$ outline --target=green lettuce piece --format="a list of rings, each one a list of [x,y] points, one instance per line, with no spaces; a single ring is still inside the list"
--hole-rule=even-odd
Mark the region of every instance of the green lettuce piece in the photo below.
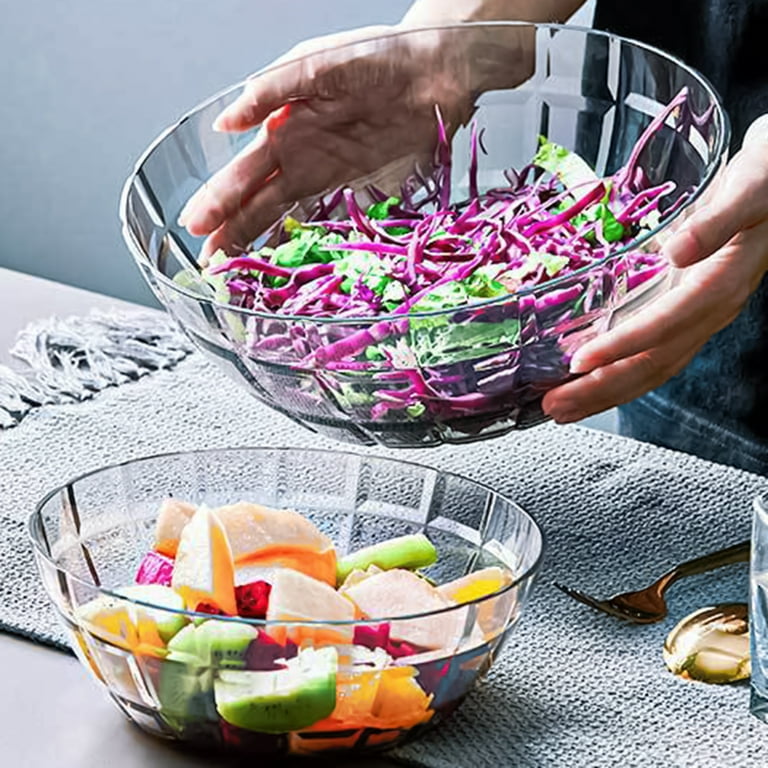
[[[562,183],[567,190],[579,185],[598,181],[598,177],[588,163],[575,153],[556,143],[549,141],[545,137],[539,136],[539,149],[533,159],[533,164],[556,176]]]
[[[348,252],[336,262],[336,273],[345,277],[344,281],[341,285],[341,290],[349,293],[356,282],[361,281],[378,296],[385,296],[388,287],[396,281],[388,274],[388,265],[384,262],[374,253],[363,251]]]
[[[601,221],[602,225],[603,236],[606,241],[610,243],[620,241],[624,236],[626,231],[623,225],[618,221],[605,200],[589,208],[572,219],[574,226],[580,226],[587,222],[594,223]],[[590,230],[586,236],[588,240],[593,241],[596,239],[594,231]]]
[[[566,256],[552,254],[539,252],[533,252],[530,257],[535,261],[543,265],[548,277],[555,277],[561,270],[567,266],[570,259]]]
[[[473,360],[502,351],[518,344],[520,337],[520,324],[518,319],[514,318],[494,323],[474,322],[463,325],[454,323],[444,316],[432,318],[413,318],[409,324],[409,342],[411,349],[419,364],[425,366],[446,365],[468,360]]]
[[[354,385],[342,381],[339,388],[340,391],[332,391],[334,396],[342,407],[352,408],[371,407],[376,403],[376,399],[372,394],[355,389]]]
[[[366,211],[368,218],[376,220],[383,220],[389,217],[389,212],[392,207],[400,204],[401,200],[397,197],[392,196],[384,200],[370,205]]]

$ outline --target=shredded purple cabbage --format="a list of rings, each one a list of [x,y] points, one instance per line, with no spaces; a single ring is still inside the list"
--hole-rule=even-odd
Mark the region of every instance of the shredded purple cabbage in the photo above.
[[[664,221],[664,210],[676,211],[690,195],[685,189],[672,199],[676,186],[671,180],[652,186],[640,164],[646,146],[673,113],[687,102],[685,89],[646,128],[623,167],[609,177],[599,179],[581,158],[543,139],[535,159],[523,169],[505,171],[504,185],[481,192],[478,185],[479,155],[485,152],[477,125],[471,125],[468,199],[451,202],[451,141],[437,109],[438,138],[433,172],[428,177],[416,171],[394,198],[371,186],[365,193],[374,203],[364,207],[350,187],[326,195],[306,222],[284,219],[280,243],[230,258],[219,251],[208,266],[205,277],[230,304],[264,313],[249,318],[246,329],[249,354],[257,359],[282,362],[313,377],[323,398],[330,392],[344,412],[364,413],[370,421],[388,420],[397,412],[412,420],[459,421],[474,417],[476,430],[501,417],[514,418],[532,403],[538,403],[546,390],[567,378],[568,351],[562,339],[596,320],[609,295],[632,291],[666,268],[659,254],[630,250],[597,277],[588,270],[582,280],[573,274],[604,262]],[[326,324],[331,317],[345,322]]]

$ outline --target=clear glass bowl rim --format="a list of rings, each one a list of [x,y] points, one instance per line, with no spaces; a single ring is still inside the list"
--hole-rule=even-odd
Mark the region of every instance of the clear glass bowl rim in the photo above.
[[[503,28],[526,27],[556,31],[579,32],[622,42],[655,54],[684,70],[702,85],[712,99],[722,130],[703,179],[689,199],[661,224],[612,253],[565,276],[557,277],[539,285],[519,290],[510,295],[492,298],[446,309],[433,310],[428,312],[335,318],[272,313],[230,305],[201,295],[178,285],[150,264],[154,277],[170,290],[196,302],[221,310],[259,319],[329,325],[370,325],[374,323],[452,315],[456,312],[512,303],[527,295],[547,292],[640,246],[666,228],[692,206],[711,184],[729,147],[731,130],[729,119],[719,95],[708,78],[679,58],[657,47],[626,37],[578,25],[551,24],[520,21],[484,21],[409,27],[393,27],[391,32],[371,36],[335,47],[333,51],[341,51],[372,42],[414,34],[474,28]],[[200,103],[159,134],[142,153],[123,187],[119,205],[119,216],[123,237],[136,261],[141,265],[146,264],[146,259],[128,224],[128,200],[130,191],[145,162],[165,139],[188,120],[212,104],[244,86],[249,80],[268,74],[324,54],[328,48],[308,53],[293,60],[266,67],[241,81],[222,90]]]
[[[346,627],[373,626],[388,622],[414,620],[446,614],[495,599],[533,578],[541,567],[545,546],[544,532],[531,514],[505,495],[496,491],[486,484],[459,474],[411,461],[334,449],[256,446],[242,446],[219,449],[206,449],[159,453],[102,466],[77,475],[47,492],[37,504],[27,523],[27,532],[35,552],[55,570],[66,574],[69,579],[105,596],[127,603],[159,611],[181,615],[190,618],[214,619],[258,627],[277,626],[285,627],[298,626]],[[328,454],[381,461],[391,464],[404,465],[432,472],[468,483],[480,488],[509,504],[516,514],[526,518],[538,535],[540,545],[534,561],[526,570],[509,584],[489,595],[464,603],[436,610],[402,616],[342,621],[334,620],[293,621],[253,619],[236,616],[221,616],[187,610],[179,610],[128,597],[83,579],[55,562],[42,547],[35,531],[35,527],[46,505],[65,489],[82,480],[112,470],[157,460],[191,456],[223,455],[227,452],[262,452]]]

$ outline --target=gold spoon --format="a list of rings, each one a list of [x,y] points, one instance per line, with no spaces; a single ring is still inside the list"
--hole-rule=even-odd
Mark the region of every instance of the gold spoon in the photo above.
[[[681,678],[709,683],[729,683],[748,678],[750,674],[750,655],[747,604],[741,603],[724,603],[700,609],[681,620],[672,630],[666,638],[663,649],[663,657],[669,670]]]

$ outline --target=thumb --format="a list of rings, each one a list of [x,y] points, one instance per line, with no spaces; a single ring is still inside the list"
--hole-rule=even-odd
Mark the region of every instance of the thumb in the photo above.
[[[746,135],[741,149],[725,170],[723,178],[710,201],[703,205],[664,246],[663,253],[675,267],[686,267],[705,258],[724,246],[737,234],[760,223],[768,217],[768,115],[764,115],[753,123]]]

